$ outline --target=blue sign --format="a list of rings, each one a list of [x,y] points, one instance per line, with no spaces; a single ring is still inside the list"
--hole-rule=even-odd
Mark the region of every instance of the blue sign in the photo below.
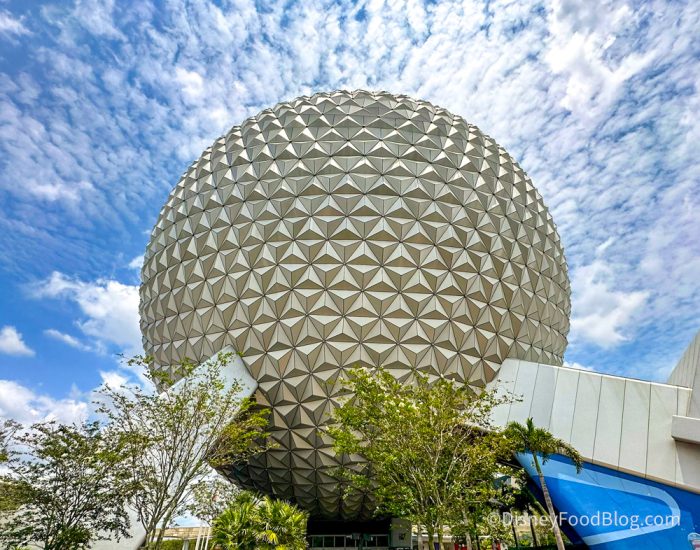
[[[686,550],[700,550],[700,494],[694,493],[610,469],[586,463],[579,475],[570,460],[560,456],[553,456],[542,468],[549,491],[562,520],[593,550],[656,550],[661,549]],[[518,459],[534,481],[540,486],[531,456],[522,453]]]

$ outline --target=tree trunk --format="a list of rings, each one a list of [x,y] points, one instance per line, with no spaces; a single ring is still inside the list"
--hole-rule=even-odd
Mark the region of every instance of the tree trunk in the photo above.
[[[442,525],[438,527],[438,548],[439,550],[443,550],[444,531],[444,527]]]
[[[477,550],[481,550],[480,540],[478,527],[476,519],[473,515],[472,520],[476,542]]]
[[[539,543],[537,537],[536,531],[534,527],[533,522],[531,511],[532,510],[528,510],[528,515],[530,528],[533,541],[533,546],[539,546]]]
[[[465,536],[466,540],[467,550],[473,550],[473,548],[470,534],[467,530]]]
[[[144,540],[144,544],[145,548],[152,549],[155,541],[157,537],[158,531],[157,525],[151,523],[146,529],[146,535]]]
[[[164,533],[164,528],[162,528],[159,533],[158,536],[154,542],[151,550],[160,550],[162,544]]]
[[[417,533],[416,538],[417,542],[418,550],[423,550],[423,545],[422,526],[419,524],[417,524],[416,529]]]
[[[565,550],[565,549],[558,522],[544,476],[541,469],[536,453],[533,452],[532,454],[540,482],[546,504],[552,525],[558,550]]]
[[[520,547],[517,532],[515,526],[515,521],[512,517],[511,520],[511,525],[514,542],[516,549]]]
[[[430,550],[434,550],[434,544],[435,534],[432,527],[430,526],[426,526],[428,538],[428,541]]]

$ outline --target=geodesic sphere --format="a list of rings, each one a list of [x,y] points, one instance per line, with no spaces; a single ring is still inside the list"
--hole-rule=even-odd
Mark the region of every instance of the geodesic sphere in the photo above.
[[[338,465],[331,447],[318,430],[328,419],[340,390],[339,374],[358,364],[389,367],[399,379],[410,380],[414,370],[480,387],[494,379],[503,360],[509,357],[560,365],[566,344],[570,306],[569,283],[562,247],[550,214],[526,174],[498,144],[463,119],[429,103],[386,93],[340,91],[299,98],[259,113],[217,140],[183,175],[161,211],[145,255],[141,289],[141,325],[146,350],[164,368],[186,357],[202,361],[230,344],[240,353],[259,385],[257,400],[272,406],[271,428],[277,447],[228,472],[242,485],[296,501],[316,516],[362,518],[370,512],[363,497],[343,501],[331,469]]]

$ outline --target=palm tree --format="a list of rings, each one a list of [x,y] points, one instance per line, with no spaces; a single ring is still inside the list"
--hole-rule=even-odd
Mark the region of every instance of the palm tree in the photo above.
[[[505,433],[513,443],[517,452],[529,453],[532,457],[536,472],[537,472],[547,508],[552,524],[558,550],[565,550],[561,532],[540,463],[545,464],[552,454],[562,455],[572,460],[579,473],[583,463],[582,458],[576,449],[569,444],[555,437],[545,429],[535,427],[532,417],[528,419],[525,425],[515,422],[511,422],[506,426]]]
[[[309,515],[292,504],[266,496],[259,497],[249,492],[243,492],[236,496],[229,506],[213,523],[213,546],[229,550],[301,550],[306,548],[306,526]]]
[[[257,509],[261,499],[249,492],[242,492],[234,498],[224,512],[214,520],[212,527],[212,536],[213,546],[231,550],[255,550],[257,541],[256,540]]]
[[[271,549],[286,550],[301,550],[306,548],[306,528],[308,517],[307,513],[288,503],[265,496],[259,507],[260,529],[257,537],[260,548],[267,550]]]

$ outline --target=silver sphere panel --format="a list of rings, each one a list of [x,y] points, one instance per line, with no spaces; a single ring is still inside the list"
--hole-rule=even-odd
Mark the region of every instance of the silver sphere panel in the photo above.
[[[230,344],[240,352],[259,385],[258,400],[272,407],[272,433],[278,447],[228,472],[242,485],[294,500],[318,517],[367,518],[371,506],[361,495],[343,501],[331,471],[338,463],[329,443],[319,431],[329,417],[340,391],[343,370],[357,365],[384,366],[409,383],[415,370],[480,387],[494,379],[503,360],[509,357],[561,365],[569,326],[570,296],[566,263],[553,220],[527,175],[496,142],[459,117],[429,103],[386,93],[340,91],[299,98],[259,113],[217,140],[183,175],[161,211],[145,255],[141,289],[141,325],[146,350],[163,369],[186,357],[200,362]]]

